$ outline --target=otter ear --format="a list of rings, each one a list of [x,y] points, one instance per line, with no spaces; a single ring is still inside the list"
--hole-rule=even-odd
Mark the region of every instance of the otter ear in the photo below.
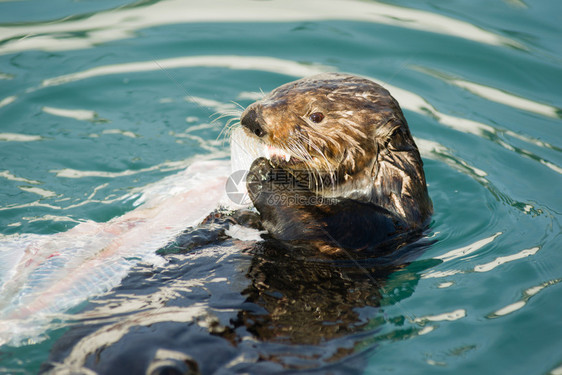
[[[417,148],[410,133],[405,119],[397,117],[392,117],[383,125],[378,127],[375,132],[376,142],[380,150],[381,149],[389,149],[395,151],[406,151],[417,150]]]
[[[376,127],[375,134],[375,140],[378,145],[383,147],[387,147],[393,136],[401,126],[402,124],[400,120],[394,117],[392,117],[385,123]]]

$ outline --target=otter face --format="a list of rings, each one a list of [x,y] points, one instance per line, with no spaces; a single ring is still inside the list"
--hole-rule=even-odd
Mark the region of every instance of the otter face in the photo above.
[[[242,114],[240,122],[247,136],[259,141],[267,158],[277,167],[295,171],[307,171],[314,176],[315,186],[310,186],[322,195],[341,196],[380,205],[404,217],[410,216],[403,204],[404,198],[426,195],[424,201],[429,202],[423,173],[422,162],[399,105],[386,89],[367,79],[345,74],[327,73],[298,80],[279,87],[262,99],[250,105]]]

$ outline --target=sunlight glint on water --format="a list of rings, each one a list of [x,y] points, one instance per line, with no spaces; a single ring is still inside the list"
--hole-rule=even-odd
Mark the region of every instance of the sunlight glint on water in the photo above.
[[[2,296],[16,275],[42,276],[13,268],[26,255],[17,251],[36,239],[50,239],[91,222],[101,226],[139,208],[133,197],[149,191],[154,199],[173,193],[163,178],[179,173],[198,159],[227,159],[230,151],[223,125],[264,92],[299,77],[325,71],[347,72],[369,77],[383,84],[400,102],[423,157],[435,213],[428,236],[436,241],[414,262],[386,278],[378,310],[359,301],[356,310],[367,326],[323,344],[296,347],[296,352],[312,356],[348,345],[355,353],[329,363],[335,373],[471,373],[558,374],[561,368],[559,302],[562,257],[559,251],[562,172],[560,33],[558,2],[464,1],[437,6],[431,1],[238,1],[164,1],[129,3],[109,0],[94,4],[57,0],[46,9],[42,1],[0,1],[0,233]],[[52,322],[33,334],[20,331],[24,346],[4,345],[0,351],[0,372],[37,372],[59,338],[71,328],[90,327],[102,321],[107,325],[90,337],[100,337],[124,316],[123,338],[142,313],[146,318],[139,326],[170,320],[212,329],[205,317],[211,311],[221,318],[229,306],[242,303],[248,259],[233,247],[223,246],[173,261],[159,269],[140,264],[131,275],[154,272],[155,281],[139,283],[159,291],[135,290],[128,278],[121,290],[100,299],[95,307],[75,301],[65,316],[60,305]],[[233,363],[253,363],[254,349],[244,341],[231,363],[217,353],[215,364],[226,372],[244,372]],[[92,294],[117,286],[122,275],[105,285],[104,267],[94,268]],[[130,240],[133,258],[115,258],[115,267],[127,262],[126,269],[155,257],[152,251],[138,253]],[[168,230],[149,225],[142,234],[157,240]],[[19,306],[8,296],[0,301],[3,311]],[[77,353],[92,341],[82,341],[68,352]],[[232,348],[225,342],[215,353]],[[153,300],[164,305],[146,308]],[[81,361],[77,355],[66,360]]]

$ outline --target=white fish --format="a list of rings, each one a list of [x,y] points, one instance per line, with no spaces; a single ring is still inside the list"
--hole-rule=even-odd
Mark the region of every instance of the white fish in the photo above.
[[[105,223],[85,222],[66,232],[49,235],[24,234],[0,237],[0,344],[18,345],[27,342],[37,341],[52,319],[66,310],[93,296],[101,294],[118,285],[129,269],[139,261],[164,262],[163,258],[156,256],[155,251],[167,244],[186,228],[198,224],[222,202],[226,202],[224,187],[230,171],[230,161],[205,161],[194,163],[186,170],[145,188],[137,202],[141,204],[134,210]]]

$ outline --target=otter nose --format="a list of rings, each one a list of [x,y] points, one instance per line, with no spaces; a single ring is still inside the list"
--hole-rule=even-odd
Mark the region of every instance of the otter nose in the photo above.
[[[262,137],[266,135],[266,132],[261,124],[260,124],[256,110],[254,107],[248,107],[242,115],[240,121],[241,125],[245,127],[258,137]]]

